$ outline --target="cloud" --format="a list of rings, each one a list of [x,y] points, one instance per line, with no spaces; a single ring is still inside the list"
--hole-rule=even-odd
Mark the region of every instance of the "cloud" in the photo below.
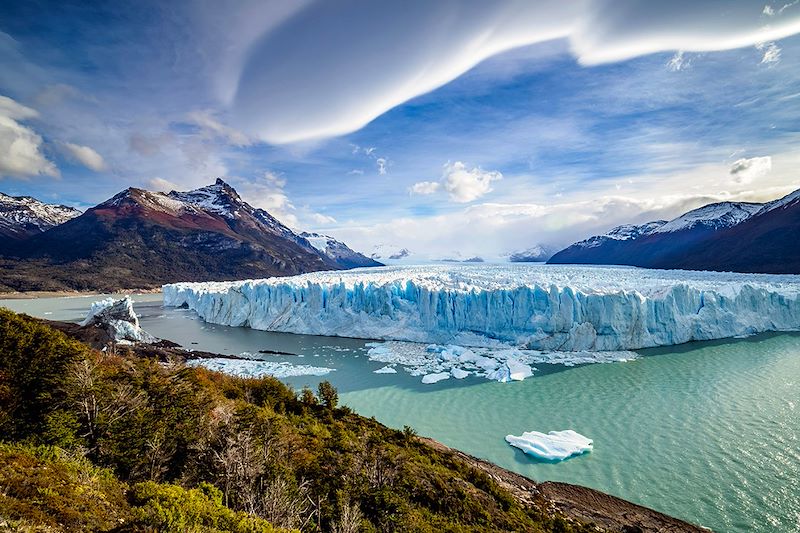
[[[312,221],[316,224],[323,225],[328,225],[337,223],[337,220],[333,217],[320,213],[313,213],[310,217]]]
[[[376,159],[376,163],[378,170],[378,174],[381,175],[386,175],[388,171],[387,168],[388,164],[388,160],[385,158],[381,157]]]
[[[258,179],[231,178],[231,183],[248,203],[254,206],[265,210],[285,224],[296,229],[300,226],[295,205],[290,200],[284,189],[286,182],[285,178],[271,171],[267,171]]]
[[[43,138],[30,128],[22,125],[19,121],[37,117],[38,113],[33,109],[20,104],[12,99],[4,96],[0,96],[0,176],[27,177],[41,175],[56,177],[60,174],[56,166],[44,156],[41,150],[43,142]]]
[[[668,70],[675,72],[683,70],[691,66],[691,60],[687,58],[684,51],[677,51],[667,63]]]
[[[60,145],[63,151],[72,159],[93,171],[98,172],[106,170],[107,166],[102,156],[90,147],[67,142],[60,143]]]
[[[756,49],[763,52],[761,63],[764,64],[774,64],[780,62],[781,53],[781,49],[773,41],[768,43],[760,43],[756,45]]]
[[[491,183],[502,179],[502,174],[497,171],[486,171],[477,166],[469,170],[464,163],[457,161],[453,163],[448,162],[444,166],[442,178],[440,182],[425,181],[416,183],[409,188],[410,194],[430,195],[442,190],[448,193],[451,201],[458,203],[466,203],[474,201],[492,191]]]
[[[732,164],[730,170],[730,175],[736,183],[746,184],[764,176],[772,170],[772,159],[769,155],[762,157],[755,157],[747,159],[745,158],[739,159]]]
[[[426,181],[416,183],[410,187],[409,191],[411,194],[424,195],[428,195],[433,194],[439,191],[442,185],[438,182]]]
[[[583,65],[599,65],[664,51],[700,52],[726,50],[774,41],[800,32],[800,7],[790,7],[765,19],[762,3],[726,0],[654,2],[647,0],[586,0],[570,2],[533,2],[514,0],[487,2],[434,1],[376,2],[368,0],[344,0],[340,2],[315,2],[278,23],[271,19],[267,28],[260,32],[251,27],[235,68],[219,69],[220,75],[236,77],[225,85],[237,87],[229,101],[235,126],[270,143],[281,144],[337,136],[356,131],[390,109],[452,81],[485,59],[511,49],[556,39],[566,39],[573,56]]]
[[[234,146],[247,146],[252,144],[252,140],[244,133],[224,124],[217,119],[211,111],[193,111],[187,114],[187,121],[199,128],[204,137],[211,139],[221,139]]]
[[[170,192],[174,190],[180,190],[180,186],[172,182],[165,179],[157,177],[150,179],[147,183],[149,189],[162,192]]]

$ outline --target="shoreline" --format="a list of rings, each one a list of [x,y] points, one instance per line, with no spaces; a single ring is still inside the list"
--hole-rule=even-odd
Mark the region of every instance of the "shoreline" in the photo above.
[[[160,293],[162,289],[159,287],[158,288],[140,289],[121,289],[108,292],[92,290],[86,291],[28,291],[0,292],[0,300],[12,300],[17,299],[21,300],[30,299],[53,298],[82,297],[96,296],[112,294],[129,294],[133,295],[140,294],[153,294]]]
[[[707,529],[597,490],[582,486],[556,482],[538,482],[490,462],[473,456],[428,437],[418,436],[420,442],[437,450],[451,454],[485,473],[506,490],[523,506],[546,507],[564,516],[571,521],[583,524],[593,524],[612,531],[667,532],[687,532],[692,533],[709,532]],[[138,343],[118,346],[117,350],[126,351],[133,357],[153,358],[165,362],[214,357],[237,359],[241,358],[201,351],[190,351],[169,340],[161,339],[159,343],[153,344]],[[108,338],[104,330],[92,327],[82,327],[75,323],[38,319],[74,339],[96,349],[107,344]]]

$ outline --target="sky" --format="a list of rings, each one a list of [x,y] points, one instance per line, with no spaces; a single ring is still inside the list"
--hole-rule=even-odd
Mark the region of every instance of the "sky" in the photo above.
[[[408,248],[417,258],[496,258],[540,244],[557,248],[620,224],[670,218],[712,201],[766,201],[800,188],[800,4],[799,0],[761,1],[712,0],[700,1],[597,0],[549,1],[364,0],[105,2],[30,0],[0,3],[0,191],[88,209],[129,186],[165,191],[191,189],[224,178],[250,203],[266,209],[293,228],[331,234],[363,252]]]

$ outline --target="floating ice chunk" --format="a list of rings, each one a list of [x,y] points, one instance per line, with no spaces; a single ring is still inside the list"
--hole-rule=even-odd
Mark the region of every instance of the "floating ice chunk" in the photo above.
[[[379,374],[396,374],[397,370],[393,367],[389,365],[383,367],[373,371],[374,373]]]
[[[457,367],[455,367],[450,370],[451,375],[456,379],[463,379],[470,375],[470,372]]]
[[[422,383],[427,384],[431,384],[436,383],[443,380],[449,379],[452,375],[448,372],[442,372],[436,373],[428,374],[422,377]]]
[[[552,431],[546,434],[534,431],[524,433],[520,436],[508,435],[504,438],[509,444],[538,459],[546,461],[561,461],[573,456],[589,452],[593,447],[593,441],[582,435],[572,430],[565,430],[561,431]]]
[[[133,309],[133,301],[128,295],[123,298],[118,300],[109,297],[103,300],[93,302],[86,317],[79,325],[86,327],[92,325],[104,328],[113,339],[120,344],[130,344],[135,342],[154,343],[159,340],[143,330],[139,325],[139,320]]]
[[[336,369],[303,365],[296,365],[286,362],[280,362],[221,358],[194,359],[187,362],[188,366],[201,366],[208,369],[242,377],[257,378],[269,375],[278,378],[305,376],[324,376]]]
[[[521,381],[533,375],[533,371],[530,366],[514,359],[510,359],[506,361],[506,366],[509,371],[509,378],[514,381]]]

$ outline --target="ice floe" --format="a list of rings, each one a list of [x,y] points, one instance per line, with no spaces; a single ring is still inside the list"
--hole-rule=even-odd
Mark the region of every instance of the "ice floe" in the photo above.
[[[471,375],[502,382],[520,381],[532,376],[536,369],[533,364],[558,364],[570,366],[581,364],[630,361],[637,358],[637,354],[629,351],[605,352],[545,352],[533,350],[524,350],[508,347],[467,347],[452,345],[428,345],[417,343],[394,341],[366,343],[368,357],[371,361],[403,366],[412,376],[426,376],[422,383],[430,384],[445,378],[434,381],[429,376],[450,373],[453,378],[462,379]]]
[[[504,438],[510,445],[518,448],[527,454],[544,461],[561,461],[573,456],[589,452],[593,447],[592,440],[572,430],[565,430],[561,431],[551,431],[547,434],[535,431],[525,432],[520,436],[508,435]]]
[[[301,376],[323,376],[335,370],[331,368],[303,365],[296,365],[286,362],[280,362],[236,359],[219,357],[215,358],[195,359],[187,362],[188,366],[201,366],[208,369],[242,377],[258,378],[269,375],[278,378],[283,378]]]

